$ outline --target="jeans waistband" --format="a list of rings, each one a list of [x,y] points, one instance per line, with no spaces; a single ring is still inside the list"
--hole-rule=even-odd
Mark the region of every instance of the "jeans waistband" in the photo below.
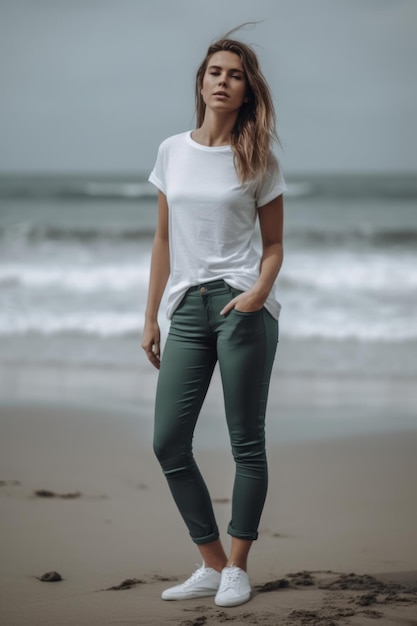
[[[191,287],[187,290],[187,294],[191,294],[202,295],[211,293],[215,291],[223,290],[229,290],[232,288],[222,279],[210,281],[198,284]]]

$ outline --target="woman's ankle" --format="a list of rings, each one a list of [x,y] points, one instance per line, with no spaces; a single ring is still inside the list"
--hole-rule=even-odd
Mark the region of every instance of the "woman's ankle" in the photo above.
[[[210,561],[210,560],[204,562],[205,567],[214,569],[215,570],[219,572],[221,572],[227,564],[226,560],[224,561],[220,561],[214,560],[216,561]]]
[[[227,557],[222,545],[219,539],[215,540],[215,541],[204,544],[198,546],[202,557],[204,562],[205,567],[208,567],[220,572],[226,565],[227,561]]]

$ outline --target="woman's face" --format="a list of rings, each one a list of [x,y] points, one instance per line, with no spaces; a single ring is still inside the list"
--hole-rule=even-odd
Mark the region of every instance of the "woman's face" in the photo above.
[[[218,111],[229,112],[238,110],[246,100],[247,82],[242,63],[240,58],[237,54],[227,51],[220,51],[213,54],[210,58],[203,79],[201,94],[206,106]]]

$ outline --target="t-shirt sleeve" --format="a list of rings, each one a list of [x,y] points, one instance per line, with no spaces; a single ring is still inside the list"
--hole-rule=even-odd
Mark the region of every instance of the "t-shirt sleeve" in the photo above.
[[[285,192],[287,188],[278,159],[273,155],[271,155],[270,163],[268,171],[257,187],[255,196],[256,200],[256,205],[258,208],[263,206]]]
[[[165,167],[166,159],[164,145],[162,142],[158,149],[156,161],[153,169],[148,177],[148,181],[152,183],[155,187],[166,195],[166,182],[165,178],[166,174]]]

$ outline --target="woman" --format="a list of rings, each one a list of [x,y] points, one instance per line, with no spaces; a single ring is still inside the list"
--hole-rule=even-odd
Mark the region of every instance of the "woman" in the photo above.
[[[257,539],[259,523],[267,490],[267,464],[265,450],[264,422],[269,382],[278,340],[278,319],[280,306],[275,297],[274,284],[282,263],[283,195],[286,187],[277,162],[271,151],[272,138],[276,138],[274,110],[270,93],[253,50],[241,42],[225,38],[210,46],[196,76],[197,129],[168,138],[160,145],[155,166],[149,179],[158,189],[158,223],[152,251],[150,279],[142,346],[151,362],[159,371],[155,411],[154,449],[179,510],[203,559],[203,565],[185,582],[163,591],[162,598],[168,600],[191,598],[214,595],[217,606],[235,606],[250,600],[251,589],[247,573],[247,559],[252,542]],[[226,555],[221,543],[209,493],[192,455],[193,431],[217,360],[219,364],[224,394],[225,411],[236,468],[230,525],[231,551]],[[161,299],[169,277],[168,312],[171,324],[162,359],[160,352],[160,333],[157,317]],[[253,248],[251,241],[257,217],[261,226],[262,255]]]

